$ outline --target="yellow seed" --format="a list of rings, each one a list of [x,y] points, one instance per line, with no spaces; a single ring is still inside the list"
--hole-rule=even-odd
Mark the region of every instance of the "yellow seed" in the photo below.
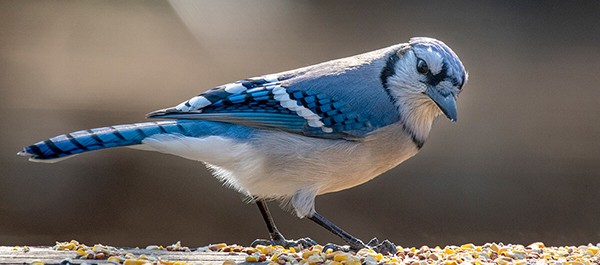
[[[360,261],[356,260],[351,260],[353,261],[348,261],[344,264],[349,265],[361,265],[362,263]]]
[[[111,262],[109,261],[120,263],[120,262],[119,258],[115,256],[112,256],[108,258],[107,261]]]
[[[311,248],[314,250],[319,250],[320,253],[324,247],[320,245],[316,244],[318,245],[315,245]]]
[[[227,244],[223,243],[218,243],[220,244],[211,244],[207,247],[212,251],[217,251],[223,248],[227,247]]]
[[[161,246],[155,245],[150,245],[145,248],[148,250],[158,250],[162,249]]]
[[[235,265],[236,263],[234,261],[230,260],[225,260],[227,261],[224,261],[222,265]]]
[[[496,243],[492,243],[490,247],[490,249],[491,249],[496,252],[498,252],[500,248]]]
[[[456,252],[448,247],[445,247],[444,252],[446,255],[455,254]]]
[[[146,260],[138,260],[132,259],[128,259],[124,261],[123,265],[143,265],[149,262]]]
[[[448,260],[443,263],[446,265],[458,265],[458,263],[456,261],[452,260]]]
[[[350,255],[351,254],[342,252],[334,256],[334,261],[339,261],[337,262],[344,261],[348,261],[350,256]]]
[[[332,261],[334,262],[329,263],[329,265],[342,265],[342,263],[336,261]]]
[[[29,263],[31,265],[44,265],[44,263],[39,260],[35,260]]]
[[[498,265],[506,265],[511,264],[507,261],[502,259],[496,259],[494,262]]]
[[[545,246],[543,242],[537,242],[533,243],[529,245],[528,246],[528,247],[533,249],[538,248],[545,248]]]
[[[277,253],[276,253],[272,256],[271,260],[275,262],[279,262],[279,259]]]
[[[88,252],[87,254],[83,249],[78,249],[76,252],[77,255],[80,256],[87,256]]]
[[[594,255],[600,250],[600,248],[593,246],[591,246],[587,248],[586,252],[591,252],[593,256]]]
[[[502,255],[504,253],[508,250],[508,247],[504,247],[500,248],[497,252],[498,255]]]
[[[260,250],[263,254],[267,254],[267,246],[259,245],[258,246],[257,244],[256,249]]]
[[[337,252],[327,253],[326,258],[328,259],[332,259],[337,255],[343,253],[342,251],[335,251]]]
[[[323,257],[317,254],[310,256],[307,260],[309,264],[314,265],[312,264],[322,263],[324,261]]]
[[[513,264],[516,265],[525,265],[527,264],[527,260],[523,260],[525,259],[517,261]]]
[[[461,248],[464,249],[471,249],[475,248],[474,244],[470,243],[468,244],[461,245]]]
[[[289,252],[294,253],[296,253],[296,250],[292,247],[290,247],[289,250]]]
[[[320,254],[320,250],[311,250],[313,251],[309,251],[302,253],[302,258],[305,259],[306,259],[312,256],[312,255],[319,254]]]
[[[245,261],[248,262],[258,262],[258,257],[253,255],[250,255],[246,257]]]
[[[576,261],[570,261],[565,263],[567,264],[565,265],[584,265],[584,263]]]
[[[371,254],[367,255],[370,257],[374,257],[377,261],[379,261],[383,259],[383,255],[380,253],[376,253],[378,254]]]

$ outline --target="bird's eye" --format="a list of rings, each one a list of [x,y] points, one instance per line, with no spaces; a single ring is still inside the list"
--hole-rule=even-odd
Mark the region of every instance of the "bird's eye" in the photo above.
[[[417,71],[422,74],[426,74],[429,70],[427,63],[422,59],[418,59],[416,67]]]

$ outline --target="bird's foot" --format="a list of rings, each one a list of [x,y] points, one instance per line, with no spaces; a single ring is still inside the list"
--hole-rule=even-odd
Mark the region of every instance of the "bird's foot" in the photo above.
[[[348,245],[341,246],[336,244],[331,243],[327,243],[323,248],[322,252],[326,252],[329,248],[330,249],[334,252],[338,251],[349,252],[353,251],[356,252],[362,248],[356,249]],[[367,248],[366,245],[364,248]]]
[[[317,245],[317,242],[316,242],[310,238],[306,237],[308,238],[304,238],[296,240],[286,240],[285,238],[281,238],[269,240],[259,239],[254,240],[251,244],[252,247],[256,247],[258,245],[263,245],[267,246],[272,245],[283,246],[281,247],[287,248],[294,247],[294,248],[298,247],[301,249],[309,248],[315,245]]]
[[[361,242],[358,242],[353,246],[346,245],[342,246],[330,243],[324,246],[323,252],[326,252],[329,248],[333,251],[353,252],[357,252],[362,249],[371,249],[378,253],[385,254],[389,253],[392,254],[396,254],[398,250],[397,251],[396,245],[392,243],[388,240],[385,240],[380,243],[377,238],[374,238],[366,245]]]
[[[369,247],[373,250],[379,253],[385,254],[389,253],[392,254],[396,254],[398,250],[397,251],[396,245],[392,243],[388,240],[387,239],[379,243],[379,241],[376,237],[372,239],[371,239],[367,245]]]

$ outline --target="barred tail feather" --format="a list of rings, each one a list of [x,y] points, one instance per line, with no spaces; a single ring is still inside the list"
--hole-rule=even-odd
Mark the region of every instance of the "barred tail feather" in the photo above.
[[[122,146],[129,146],[141,144],[142,140],[148,137],[158,134],[180,134],[188,136],[198,136],[206,132],[201,127],[202,122],[194,121],[164,121],[112,126],[81,131],[60,135],[24,148],[18,155],[29,156],[31,161],[38,162],[57,162],[84,152]]]

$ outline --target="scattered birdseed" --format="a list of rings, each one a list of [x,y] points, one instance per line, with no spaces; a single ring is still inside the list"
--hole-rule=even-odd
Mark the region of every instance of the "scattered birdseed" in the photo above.
[[[199,248],[195,251],[222,252],[227,252],[235,254],[246,255],[245,262],[267,262],[271,265],[285,265],[289,264],[312,265],[377,265],[388,264],[395,265],[531,265],[600,265],[600,243],[595,245],[591,244],[578,246],[546,247],[541,241],[525,246],[518,244],[488,243],[481,246],[469,244],[431,248],[427,246],[406,248],[397,245],[397,254],[384,253],[377,253],[370,249],[362,249],[357,252],[350,252],[334,251],[330,249],[323,251],[323,246],[317,245],[306,249],[296,248],[284,248],[280,246],[266,246],[246,247],[221,243]],[[75,251],[79,259],[106,259],[110,262],[127,265],[147,264],[166,265],[185,265],[190,263],[166,261],[150,256],[143,255],[137,256],[117,248],[98,244],[90,247],[73,240],[69,242],[56,243],[54,250]],[[152,249],[175,251],[193,251],[189,248],[181,246],[181,242],[177,243],[167,247],[152,245],[145,248]],[[233,260],[225,260],[222,265],[235,265]]]

